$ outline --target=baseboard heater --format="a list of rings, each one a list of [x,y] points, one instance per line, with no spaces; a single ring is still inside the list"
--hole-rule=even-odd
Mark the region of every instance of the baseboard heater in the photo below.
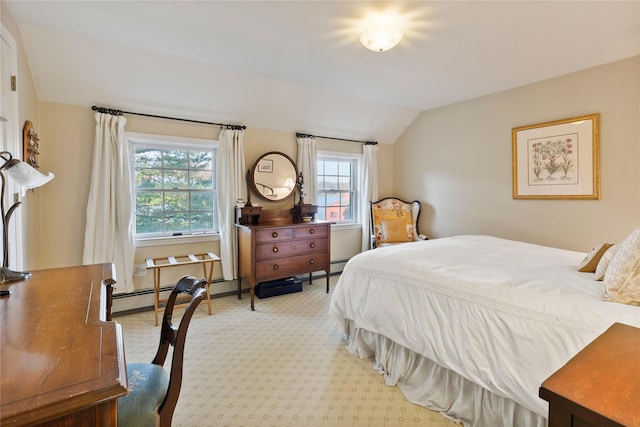
[[[135,313],[145,311],[153,310],[152,300],[154,293],[153,287],[149,289],[143,289],[127,293],[118,293],[113,295],[114,304],[113,311],[113,315],[122,315]],[[238,295],[234,285],[234,290],[211,293],[211,299]],[[174,285],[161,286],[160,292],[170,292]],[[339,264],[345,264],[349,259],[343,259],[330,262],[332,266]],[[325,273],[313,274],[313,280],[327,277]],[[308,273],[297,277],[303,283],[308,281]],[[226,282],[221,278],[212,280],[211,284],[223,284]],[[341,274],[343,268],[338,268],[337,271],[332,271],[330,276],[335,276]],[[245,288],[241,291],[244,293],[249,292],[249,288]]]
[[[117,293],[113,295],[113,300],[117,299],[130,298],[150,294],[154,294],[154,289],[152,288],[129,292],[127,293]],[[228,292],[217,294],[213,294],[210,296],[214,297],[218,296],[219,297],[231,295],[237,293],[234,291],[230,291],[232,292]],[[167,285],[160,288],[160,292],[165,292],[173,290],[174,285]],[[332,261],[330,265],[342,264],[346,264],[350,259],[343,259],[341,260]],[[221,283],[226,282],[222,279],[212,279],[211,284],[217,283]],[[322,278],[327,276],[324,274],[313,275],[314,279]],[[340,275],[342,271],[331,272],[330,276]],[[248,293],[248,288],[243,291]],[[304,275],[305,278],[309,275]]]

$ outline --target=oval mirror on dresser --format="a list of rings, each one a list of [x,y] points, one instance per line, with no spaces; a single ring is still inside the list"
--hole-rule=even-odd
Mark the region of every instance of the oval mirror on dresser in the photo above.
[[[294,161],[290,157],[283,153],[274,151],[266,153],[257,159],[251,171],[250,183],[255,193],[265,200],[274,201],[282,201],[292,196],[295,192],[296,188],[297,168]]]

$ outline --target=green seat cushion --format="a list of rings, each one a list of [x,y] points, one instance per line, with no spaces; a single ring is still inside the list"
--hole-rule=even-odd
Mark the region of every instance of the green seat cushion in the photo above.
[[[169,373],[163,367],[148,363],[133,363],[127,365],[127,371],[129,387],[129,394],[118,399],[118,426],[125,427],[129,426],[134,427],[154,427],[158,408],[163,401],[167,392],[169,381]]]

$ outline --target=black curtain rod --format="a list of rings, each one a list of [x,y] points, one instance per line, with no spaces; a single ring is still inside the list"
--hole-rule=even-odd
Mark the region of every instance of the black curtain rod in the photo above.
[[[350,142],[362,143],[366,145],[376,145],[379,144],[375,141],[358,140],[348,139],[333,137],[323,136],[308,134],[297,132],[296,135],[297,138],[318,138],[336,140]]]
[[[209,122],[187,119],[164,116],[141,113],[132,112],[102,107],[92,106],[92,111],[97,111],[101,113],[105,113],[115,115],[131,114],[141,116],[155,118],[172,120],[193,123],[218,126],[225,127],[230,129],[239,130],[243,130],[247,127],[243,125],[237,125],[217,123]]]

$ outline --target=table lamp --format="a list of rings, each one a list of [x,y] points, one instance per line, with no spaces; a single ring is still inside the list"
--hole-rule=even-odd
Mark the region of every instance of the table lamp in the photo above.
[[[0,151],[0,159],[5,162],[0,165],[1,188],[0,199],[0,206],[2,217],[3,257],[2,267],[0,271],[0,283],[8,282],[25,279],[31,276],[31,272],[21,272],[13,271],[8,268],[8,227],[9,221],[13,213],[22,201],[17,201],[7,210],[5,210],[5,197],[6,179],[8,177],[15,181],[20,191],[22,198],[28,189],[34,189],[43,185],[55,177],[53,174],[44,175],[28,164],[13,157],[8,151]]]

